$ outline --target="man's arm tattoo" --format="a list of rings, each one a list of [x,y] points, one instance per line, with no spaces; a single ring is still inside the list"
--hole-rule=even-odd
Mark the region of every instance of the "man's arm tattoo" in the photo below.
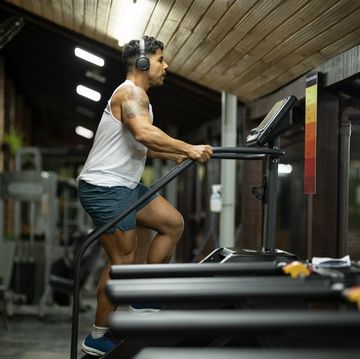
[[[125,101],[123,101],[122,108],[123,114],[125,118],[130,119],[139,116],[148,116],[149,114],[149,103],[146,97],[132,93],[127,96],[126,97]]]

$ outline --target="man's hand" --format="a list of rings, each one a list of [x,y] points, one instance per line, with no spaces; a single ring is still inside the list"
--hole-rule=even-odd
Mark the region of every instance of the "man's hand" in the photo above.
[[[192,145],[188,153],[188,157],[193,160],[203,163],[210,159],[213,153],[212,148],[210,145]]]
[[[183,155],[176,155],[175,162],[176,160],[176,164],[180,164],[181,163],[188,158],[187,156]]]

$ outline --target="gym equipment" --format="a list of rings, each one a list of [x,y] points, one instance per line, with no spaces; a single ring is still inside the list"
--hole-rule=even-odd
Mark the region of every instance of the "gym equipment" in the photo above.
[[[251,277],[227,277],[227,273],[236,275],[236,265],[250,271],[258,264],[268,273],[272,271],[274,264],[269,262],[260,263],[200,264],[170,265],[169,276],[167,277],[166,265],[151,265],[147,274],[145,270],[146,265],[137,266],[132,273],[130,266],[125,266],[123,271],[118,265],[111,269],[110,273],[113,278],[139,278],[144,274],[145,279],[124,279],[110,280],[107,284],[107,293],[114,303],[138,303],[189,304],[192,311],[167,309],[154,315],[138,316],[122,312],[113,314],[110,319],[111,330],[118,338],[122,338],[120,345],[102,357],[108,359],[117,357],[132,358],[144,348],[156,346],[175,347],[189,346],[194,347],[214,346],[227,347],[272,347],[297,348],[301,347],[312,348],[360,349],[357,337],[360,326],[360,313],[354,311],[353,304],[348,305],[350,311],[345,312],[344,307],[339,311],[321,310],[317,311],[311,310],[311,304],[343,302],[355,302],[359,305],[359,288],[346,288],[345,283],[357,284],[359,280],[359,271],[355,268],[350,278],[346,278],[336,271],[328,276],[290,277],[255,276]],[[236,309],[243,305],[246,310],[204,310],[209,305],[223,303],[227,309],[232,303]],[[261,299],[266,309],[248,311],[252,304],[259,308],[257,299]],[[284,264],[281,269],[286,273],[295,268],[297,264]],[[297,307],[298,299],[303,299],[309,307],[306,311],[303,306]],[[289,301],[295,299],[290,306],[291,310],[283,310]],[[192,307],[194,303],[198,306],[195,312]],[[149,279],[149,275],[154,275],[155,279]],[[196,277],[205,274],[209,277]],[[274,265],[278,270],[281,265]],[[196,272],[192,276],[191,269]],[[280,309],[275,309],[280,304]]]
[[[343,349],[360,351],[360,344],[356,337],[360,327],[360,313],[324,311],[312,312],[287,310],[275,311],[259,311],[205,310],[203,311],[163,311],[155,315],[139,316],[123,313],[114,314],[111,320],[112,331],[119,337],[125,339],[118,347],[106,354],[101,358],[132,358],[144,348],[153,347],[182,347],[190,346],[194,347],[256,348],[261,347],[291,349],[295,352],[300,348],[323,348],[336,350]]]
[[[354,302],[360,309],[359,270],[357,265],[337,270],[319,268],[298,262],[281,264],[274,262],[241,262],[235,263],[171,264],[124,266],[112,266],[110,273],[111,280],[107,283],[107,293],[114,303],[157,303],[170,304],[165,310],[154,315],[138,316],[122,312],[112,314],[110,321],[111,329],[116,336],[122,339],[120,345],[102,357],[108,359],[117,357],[128,358],[136,358],[143,348],[154,347],[173,347],[181,351],[183,347],[236,347],[297,348],[292,353],[297,353],[299,347],[314,348],[318,351],[331,347],[337,350],[350,350],[357,352],[360,348],[357,338],[360,322],[360,313],[355,311]],[[341,310],[312,310],[313,303],[317,306],[324,302],[332,304],[339,303]],[[272,276],[280,273],[288,274],[292,277]],[[220,304],[221,310],[213,310]],[[250,277],[239,277],[245,275],[254,275]]]
[[[202,260],[202,262],[219,261],[230,261],[234,262],[245,261],[285,261],[290,262],[298,259],[296,255],[277,249],[275,243],[277,202],[278,184],[278,168],[279,158],[274,158],[267,155],[266,162],[266,171],[262,185],[252,188],[253,194],[263,202],[263,244],[260,250],[221,248],[215,250]],[[275,104],[268,113],[260,124],[256,128],[252,129],[246,139],[246,146],[263,146],[267,144],[269,148],[276,150],[280,150],[280,135],[290,127],[291,123],[291,119],[289,112],[295,104],[297,100],[295,96],[289,96],[275,103]]]
[[[183,264],[170,263],[168,264],[128,265],[113,265],[110,269],[110,278],[114,280],[118,279],[155,278],[173,278],[182,277],[180,278],[199,277],[228,276],[253,275],[269,276],[283,273],[283,265],[270,261],[268,262],[254,262],[232,263],[228,263],[225,265],[220,265],[217,263],[204,263],[200,265],[195,263]]]
[[[73,224],[72,233],[73,242],[71,248],[67,245],[61,247],[58,241],[58,179],[55,173],[42,171],[42,162],[40,149],[32,147],[23,147],[17,151],[15,159],[15,169],[13,173],[6,172],[0,175],[0,257],[0,272],[6,292],[6,311],[10,316],[16,314],[35,314],[42,317],[54,308],[57,314],[62,308],[53,306],[54,302],[54,293],[58,292],[67,296],[67,304],[70,304],[73,286],[73,252],[77,245],[74,228],[84,231],[81,238],[87,233],[89,228],[84,216],[84,211],[79,203],[70,203],[70,198],[65,202],[64,221],[64,235],[69,233],[67,225]],[[80,282],[82,287],[88,278],[100,249],[99,244],[94,244],[82,261],[82,268]],[[13,238],[4,238],[4,222],[5,214],[13,215]],[[77,228],[68,216],[70,205],[75,212]],[[5,203],[9,206],[6,212],[4,208]],[[62,307],[69,313],[69,307]],[[73,187],[77,195],[77,188]]]
[[[346,286],[350,286],[355,285],[360,282],[360,265],[354,262],[350,267],[338,268],[325,268],[313,265],[306,262],[280,262],[261,261],[257,262],[241,262],[233,263],[229,262],[221,263],[201,263],[201,265],[193,263],[146,264],[128,265],[113,265],[110,269],[110,279],[135,279],[158,278],[179,278],[226,276],[264,276],[289,275],[293,278],[302,277],[306,277],[310,275],[317,275],[334,280],[343,281]]]
[[[279,135],[289,127],[290,123],[289,118],[284,122],[284,117],[296,102],[295,96],[290,96],[282,101],[278,102],[265,118],[262,125],[257,131],[258,135],[253,131],[250,143],[257,143],[257,138],[262,144],[269,143],[269,148],[242,147],[238,148],[214,148],[212,158],[258,160],[267,160],[266,184],[263,192],[260,196],[264,204],[264,243],[263,248],[259,255],[252,258],[252,261],[258,258],[267,258],[264,260],[285,260],[290,261],[297,257],[296,256],[275,249],[276,196],[277,194],[277,171],[279,158],[285,153],[279,149]],[[105,231],[123,218],[180,174],[195,163],[194,161],[187,159],[153,184],[148,192],[126,210],[105,226],[90,233],[80,244],[75,258],[73,314],[72,319],[71,354],[71,359],[75,359],[77,355],[78,320],[79,304],[79,286],[80,267],[81,259],[89,245],[95,241]],[[243,256],[240,255],[236,257],[248,259],[248,252]]]
[[[275,301],[277,306],[299,305],[306,306],[316,298],[321,301],[356,303],[360,309],[360,291],[357,287],[360,281],[360,267],[355,262],[349,267],[338,269],[323,268],[306,263],[299,262],[283,263],[262,261],[256,262],[184,264],[121,265],[115,265],[110,268],[110,280],[107,284],[108,293],[115,302],[124,303],[135,303],[138,296],[140,301],[153,301],[159,303],[191,304],[193,302],[231,304],[237,307],[244,304],[249,305],[249,300],[254,297],[271,298],[279,298]],[[272,305],[266,300],[256,301],[257,307],[264,305],[268,307]],[[126,294],[122,291],[126,289]]]
[[[246,139],[247,146],[263,146],[266,144],[271,144],[278,138],[280,134],[287,130],[290,124],[289,121],[289,117],[285,122],[284,118],[295,104],[297,100],[295,96],[289,96],[275,103],[276,104],[272,107],[263,120],[256,128],[252,129]]]
[[[313,336],[316,331],[326,331],[328,336],[330,331],[337,332],[338,336],[339,331],[352,332],[357,332],[360,328],[360,312],[336,312],[328,310],[319,311],[318,312],[297,310],[247,311],[230,310],[178,311],[161,311],[155,315],[143,316],[135,316],[130,313],[115,313],[110,320],[111,327],[121,336],[144,336],[150,334],[154,334],[154,336],[160,336],[168,334],[175,335],[190,336],[198,335],[229,334],[240,331],[245,332],[258,332],[282,330],[294,330],[305,331]],[[359,341],[354,341],[348,347],[360,347]],[[332,343],[327,343],[330,347]],[[351,339],[347,336],[346,340]],[[333,344],[335,347],[338,343]]]
[[[140,198],[136,202],[106,225],[93,231],[86,237],[82,241],[79,245],[74,261],[74,289],[73,306],[72,325],[71,348],[71,359],[77,358],[78,317],[79,311],[80,274],[81,264],[81,259],[89,246],[103,233],[109,228],[126,216],[163,187],[195,163],[194,161],[187,159],[160,178],[150,187],[149,191]],[[280,157],[285,153],[282,151],[277,149],[245,148],[234,148],[220,147],[218,148],[213,148],[213,159],[242,159],[263,160],[268,156],[275,159]]]
[[[293,350],[283,349],[249,349],[227,348],[171,348],[152,347],[142,349],[140,353],[132,359],[185,359],[183,358],[192,359],[242,359],[290,359],[336,359],[340,358],[353,359],[359,358],[360,352],[358,349],[300,349]]]
[[[211,303],[230,304],[240,307],[249,304],[249,300],[256,298],[266,299],[267,306],[271,306],[267,300],[273,300],[273,307],[295,300],[299,304],[299,299],[306,304],[315,301],[328,303],[333,302],[346,303],[347,299],[345,295],[347,288],[342,281],[325,278],[319,276],[303,278],[291,278],[286,276],[246,277],[220,277],[173,278],[109,280],[106,286],[107,293],[113,302],[118,304],[139,303],[187,304],[198,303],[207,304]]]
[[[45,305],[44,288],[49,279],[51,261],[57,222],[57,212],[56,189],[57,177],[54,173],[41,171],[41,155],[37,148],[26,147],[18,150],[15,159],[15,173],[4,172],[1,176],[1,201],[9,200],[13,201],[14,229],[13,227],[15,251],[11,287],[8,294],[10,298],[7,302],[7,312],[11,315],[17,313],[31,314],[36,313],[40,316],[45,316]],[[28,234],[23,233],[24,224],[28,226]],[[0,233],[4,232],[2,227]],[[4,215],[4,209],[1,214]]]

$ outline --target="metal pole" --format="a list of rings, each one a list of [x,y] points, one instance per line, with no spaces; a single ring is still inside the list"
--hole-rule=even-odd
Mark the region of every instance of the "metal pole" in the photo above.
[[[277,205],[278,181],[278,168],[279,158],[272,158],[271,156],[266,160],[268,161],[267,170],[267,182],[265,190],[264,205],[264,219],[263,246],[262,250],[266,252],[274,252],[275,250],[276,219]],[[274,149],[279,149],[280,141],[278,137],[269,145]]]
[[[223,160],[221,162],[221,185],[222,207],[220,218],[219,243],[220,247],[233,247],[235,244],[235,202],[236,165],[235,161]],[[222,91],[222,106],[221,129],[221,146],[236,146],[237,122],[237,97]]]

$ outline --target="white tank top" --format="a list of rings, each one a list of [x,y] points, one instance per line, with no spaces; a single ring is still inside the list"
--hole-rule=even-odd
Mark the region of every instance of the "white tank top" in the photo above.
[[[128,128],[120,121],[114,117],[111,111],[111,100],[116,91],[125,86],[136,86],[132,81],[127,80],[116,88],[108,102],[97,129],[93,145],[82,170],[76,181],[82,180],[95,185],[108,187],[117,186],[124,186],[130,188],[134,188],[139,182],[143,172],[145,164],[147,151],[147,147],[135,140]],[[149,113],[152,122],[153,116],[151,105],[149,103]]]

